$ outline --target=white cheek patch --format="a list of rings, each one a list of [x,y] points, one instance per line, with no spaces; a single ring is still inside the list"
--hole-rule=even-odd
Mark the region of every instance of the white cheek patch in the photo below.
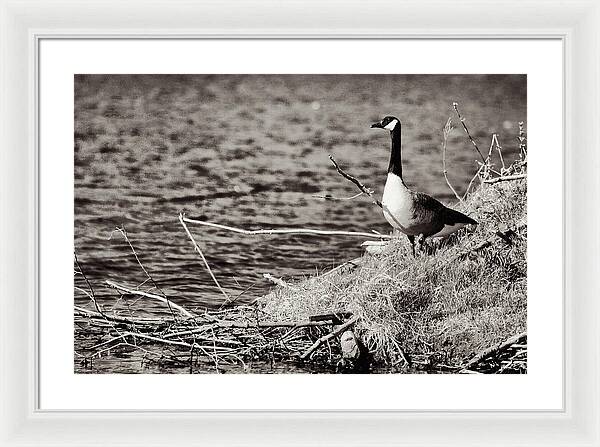
[[[390,131],[394,130],[394,129],[398,122],[398,120],[393,120],[385,126],[383,127],[386,129],[390,130]]]

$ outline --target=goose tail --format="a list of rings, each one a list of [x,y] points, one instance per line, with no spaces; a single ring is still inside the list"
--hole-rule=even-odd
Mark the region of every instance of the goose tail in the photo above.
[[[445,224],[449,225],[460,224],[465,224],[478,225],[478,222],[470,217],[458,211],[448,208],[447,207],[446,220]]]

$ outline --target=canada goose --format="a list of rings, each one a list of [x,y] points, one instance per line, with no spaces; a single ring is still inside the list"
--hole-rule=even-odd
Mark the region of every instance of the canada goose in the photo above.
[[[401,123],[396,117],[386,116],[382,120],[371,125],[371,128],[380,128],[389,130],[391,135],[391,153],[387,178],[382,199],[383,211],[384,216],[391,226],[407,235],[412,247],[413,256],[415,253],[415,236],[422,236],[421,244],[426,237],[446,237],[468,224],[478,224],[475,220],[455,210],[448,208],[435,199],[423,193],[411,191],[405,184],[402,177],[401,144]]]

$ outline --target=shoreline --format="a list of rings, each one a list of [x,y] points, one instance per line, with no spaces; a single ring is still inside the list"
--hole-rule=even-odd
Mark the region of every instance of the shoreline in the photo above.
[[[272,291],[258,300],[262,310],[278,319],[302,318],[325,312],[348,311],[359,318],[355,326],[357,337],[372,355],[374,364],[400,366],[400,370],[409,368],[417,362],[427,368],[434,369],[440,365],[448,370],[458,370],[477,354],[514,336],[526,332],[526,233],[526,177],[517,177],[503,182],[484,183],[456,207],[468,212],[481,223],[473,229],[463,230],[442,243],[428,242],[430,254],[422,253],[413,258],[405,238],[388,240],[379,254],[364,254],[359,265],[342,265],[328,272],[299,281],[276,285]]]

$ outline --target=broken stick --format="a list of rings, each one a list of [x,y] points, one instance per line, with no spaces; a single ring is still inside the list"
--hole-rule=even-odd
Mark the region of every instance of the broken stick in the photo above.
[[[301,355],[300,359],[304,360],[308,357],[325,342],[337,336],[353,325],[358,321],[359,317],[357,316],[349,320],[345,323],[339,326],[334,330],[328,334],[320,338],[308,349]]]

